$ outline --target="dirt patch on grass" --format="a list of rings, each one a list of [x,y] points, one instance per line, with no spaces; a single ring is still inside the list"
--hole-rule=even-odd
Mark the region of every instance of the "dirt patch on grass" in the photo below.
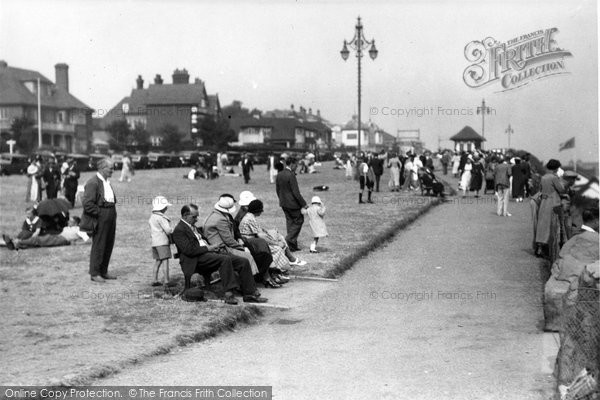
[[[243,185],[242,178],[225,177],[212,181],[190,181],[182,179],[183,169],[139,171],[131,184],[113,182],[118,204],[117,238],[109,270],[118,276],[117,280],[100,285],[90,282],[88,274],[89,244],[12,252],[0,249],[0,305],[5,321],[0,330],[0,350],[3,355],[4,367],[0,373],[0,383],[17,385],[48,384],[82,384],[110,374],[150,356],[167,353],[175,347],[200,341],[243,323],[252,323],[262,314],[258,308],[245,306],[232,307],[214,303],[185,303],[150,287],[152,264],[148,226],[152,197],[161,194],[175,205],[167,212],[175,225],[181,206],[190,202],[200,205],[200,221],[209,214],[220,193],[232,193],[237,197],[242,190],[250,190],[265,203],[265,213],[260,218],[263,225],[285,231],[285,220],[264,166],[257,166],[249,185]],[[326,221],[330,236],[320,241],[318,255],[307,252],[312,236],[306,221],[298,242],[305,250],[297,254],[309,264],[293,272],[298,275],[337,277],[355,262],[438,201],[432,198],[409,194],[382,192],[373,194],[374,204],[358,204],[358,182],[345,180],[343,171],[333,170],[330,163],[325,163],[319,174],[297,176],[301,190],[308,202],[313,194],[318,194],[327,208]],[[0,177],[0,231],[15,234],[24,219],[25,176]],[[171,259],[171,277],[182,286],[183,278],[178,262]],[[329,185],[329,191],[313,193],[312,186]],[[92,175],[87,173],[82,175],[81,184]],[[81,205],[71,213],[81,215]],[[387,182],[387,171],[381,182]]]

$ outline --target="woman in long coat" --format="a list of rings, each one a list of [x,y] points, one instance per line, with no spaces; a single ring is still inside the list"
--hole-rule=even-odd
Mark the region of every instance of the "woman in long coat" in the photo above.
[[[387,167],[390,168],[391,175],[389,185],[392,191],[400,191],[400,173],[402,165],[397,155],[394,152],[393,157],[389,159]]]
[[[484,175],[484,168],[482,164],[479,156],[476,156],[472,165],[471,176],[470,191],[475,191],[475,198],[479,197],[479,192],[482,188]]]
[[[516,202],[522,202],[525,194],[525,186],[527,182],[526,172],[523,167],[519,158],[515,158],[515,163],[512,167],[512,198],[516,199]]]
[[[545,165],[548,171],[541,179],[541,186],[540,195],[541,199],[538,211],[537,227],[535,236],[536,248],[536,255],[541,256],[543,252],[543,246],[548,245],[550,236],[551,223],[553,208],[561,204],[561,195],[566,193],[566,188],[563,182],[559,177],[557,173],[561,165],[558,160],[552,159]]]
[[[472,174],[471,172],[473,167],[472,160],[472,156],[469,155],[467,159],[463,168],[464,169],[460,180],[460,188],[462,189],[463,193],[463,197],[466,197],[467,193],[470,189]]]

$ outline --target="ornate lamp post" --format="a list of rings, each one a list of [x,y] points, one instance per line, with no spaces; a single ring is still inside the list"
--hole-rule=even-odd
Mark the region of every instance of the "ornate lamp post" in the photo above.
[[[508,136],[508,148],[510,151],[510,143],[511,135],[514,134],[514,130],[512,129],[510,123],[508,127],[505,131],[505,132]]]
[[[477,107],[477,114],[481,113],[482,117],[482,137],[485,138],[485,113],[490,114],[491,112],[491,108],[485,104],[485,100],[483,98],[482,101],[482,105]],[[482,142],[482,150],[483,148],[483,140]]]
[[[363,33],[363,28],[360,16],[357,19],[357,24],[355,27],[355,33],[353,39],[349,41],[344,40],[343,49],[339,52],[345,62],[348,58],[350,53],[347,46],[349,46],[356,51],[356,55],[358,63],[358,140],[357,153],[360,154],[361,148],[361,60],[363,56],[363,51],[370,45],[371,47],[368,52],[373,61],[378,56],[378,51],[375,46],[375,40],[367,41]]]

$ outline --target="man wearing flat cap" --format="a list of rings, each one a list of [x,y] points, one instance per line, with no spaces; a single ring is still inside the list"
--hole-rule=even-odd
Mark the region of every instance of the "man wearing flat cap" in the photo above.
[[[92,280],[97,283],[103,283],[108,279],[117,279],[112,275],[108,274],[108,267],[115,240],[117,215],[116,210],[116,197],[109,180],[113,173],[113,161],[109,158],[98,160],[97,167],[98,172],[86,182],[83,197],[83,211],[80,229],[92,236],[92,243],[89,272]]]

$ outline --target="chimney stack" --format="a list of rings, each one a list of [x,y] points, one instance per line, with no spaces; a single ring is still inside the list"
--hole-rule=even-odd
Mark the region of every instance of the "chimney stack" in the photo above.
[[[164,84],[163,83],[163,79],[162,79],[160,74],[156,74],[155,78],[154,79],[154,83],[158,85]]]
[[[137,80],[136,78],[137,89],[143,89],[144,81],[141,76],[142,75],[138,75]]]
[[[8,66],[6,62],[7,61],[1,60],[0,61],[0,68],[2,68],[2,69],[7,67]]]
[[[181,70],[177,69],[174,71],[172,76],[173,80],[173,84],[189,84],[189,79],[190,75],[185,68]]]
[[[68,92],[69,92],[68,67],[69,68],[67,64],[63,63],[59,63],[55,65],[55,77],[56,75],[55,82],[56,86],[61,88]]]

